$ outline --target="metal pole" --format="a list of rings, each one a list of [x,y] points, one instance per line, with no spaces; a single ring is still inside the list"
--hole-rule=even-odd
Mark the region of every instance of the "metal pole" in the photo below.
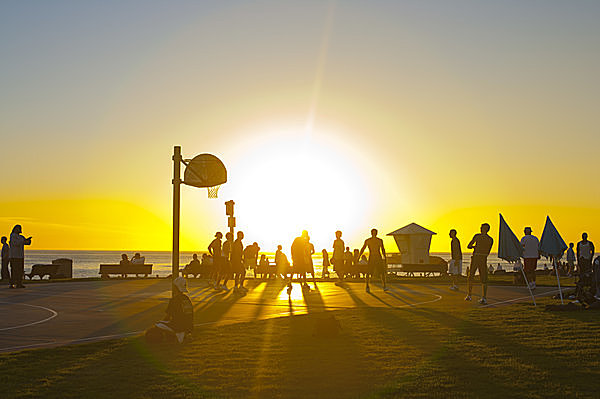
[[[180,164],[182,160],[181,153],[181,146],[174,146],[173,165],[173,237],[172,260],[172,280],[176,279],[179,275],[179,246],[180,224]]]
[[[560,297],[561,301],[561,304],[564,304],[561,286],[560,284],[560,280],[558,268],[557,264],[556,259],[557,258],[553,257],[553,262],[556,274],[559,292]]]

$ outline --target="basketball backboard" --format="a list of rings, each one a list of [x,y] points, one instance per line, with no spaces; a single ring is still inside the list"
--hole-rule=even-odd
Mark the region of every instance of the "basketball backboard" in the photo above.
[[[227,181],[227,172],[222,160],[211,154],[200,154],[193,158],[187,165],[185,169],[183,183],[191,186],[203,188],[217,186],[223,184]]]

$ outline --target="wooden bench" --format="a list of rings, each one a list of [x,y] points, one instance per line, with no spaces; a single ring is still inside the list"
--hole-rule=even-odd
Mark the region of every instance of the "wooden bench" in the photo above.
[[[426,277],[435,273],[439,273],[441,275],[447,275],[447,265],[443,264],[404,264],[399,267],[394,269],[398,271],[406,273],[411,276],[414,276],[414,273],[420,273]]]
[[[124,266],[117,264],[101,264],[99,272],[102,278],[108,278],[112,275],[119,275],[122,277],[126,277],[130,274],[134,274],[138,277],[143,274],[145,278],[152,273],[152,264],[132,264]]]

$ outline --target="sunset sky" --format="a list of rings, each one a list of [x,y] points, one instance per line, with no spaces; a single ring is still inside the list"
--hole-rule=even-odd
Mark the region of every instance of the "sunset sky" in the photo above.
[[[342,229],[348,245],[359,248],[373,226],[385,234],[414,221],[438,233],[431,243],[433,251],[449,251],[448,229],[456,228],[465,246],[482,222],[489,222],[496,238],[500,212],[519,237],[526,225],[539,235],[549,214],[566,241],[577,241],[585,230],[593,242],[600,243],[600,186],[598,182],[600,138],[600,2],[594,1],[172,1],[3,1],[0,5],[0,164],[2,168],[0,231],[7,236],[14,223],[22,223],[25,236],[33,235],[32,249],[80,249],[169,250],[171,245],[172,147],[180,144],[185,157],[207,152],[217,155],[228,168],[229,182],[220,189],[218,200],[208,200],[206,190],[182,186],[182,250],[204,250],[216,230],[227,230],[224,201],[235,200],[238,228],[246,233],[246,242],[258,241],[264,251],[274,251],[277,242],[286,246],[306,228],[318,250],[331,247],[335,230]],[[396,250],[393,240],[386,238],[387,250]]]

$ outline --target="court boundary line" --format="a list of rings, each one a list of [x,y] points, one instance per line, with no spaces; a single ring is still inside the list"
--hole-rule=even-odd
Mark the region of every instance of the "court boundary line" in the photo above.
[[[0,332],[2,331],[6,331],[18,329],[32,326],[44,323],[53,319],[58,316],[58,312],[52,309],[43,306],[24,303],[0,301],[0,303],[12,305],[18,305],[31,307],[40,309],[45,310],[51,313],[51,316],[44,319],[33,322],[11,327],[0,328]]]

